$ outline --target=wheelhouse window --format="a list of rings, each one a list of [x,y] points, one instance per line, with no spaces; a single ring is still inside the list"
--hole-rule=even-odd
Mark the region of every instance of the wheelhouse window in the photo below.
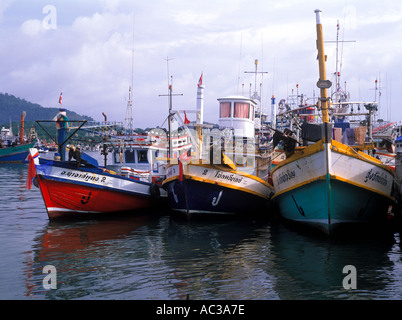
[[[250,106],[248,103],[244,103],[236,102],[234,106],[234,118],[243,118],[248,119],[250,114]]]
[[[114,154],[114,163],[120,163],[120,153],[115,151]]]
[[[221,102],[220,105],[220,118],[229,118],[231,115],[231,103],[229,102]]]
[[[138,162],[139,163],[148,163],[147,154],[147,150],[137,150]]]
[[[134,151],[126,150],[125,153],[125,162],[128,163],[135,163]]]

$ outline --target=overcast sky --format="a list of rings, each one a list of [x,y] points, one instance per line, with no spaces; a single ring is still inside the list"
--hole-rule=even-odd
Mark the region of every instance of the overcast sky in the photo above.
[[[315,9],[321,9],[325,41],[336,40],[338,19],[340,24],[339,39],[347,41],[340,48],[342,87],[345,81],[352,100],[374,101],[375,95],[375,80],[379,79],[381,88],[380,117],[386,120],[402,121],[399,91],[402,86],[402,1],[396,0],[202,0],[0,0],[0,92],[11,94],[46,107],[58,107],[59,93],[63,90],[63,106],[78,113],[91,116],[97,120],[103,120],[102,112],[106,113],[109,120],[124,121],[132,75],[132,51],[134,47],[133,98],[134,127],[159,127],[165,120],[168,110],[167,98],[158,95],[168,93],[167,56],[169,60],[169,73],[173,78],[174,93],[184,94],[173,99],[175,109],[195,109],[198,79],[203,71],[205,90],[204,121],[218,122],[218,98],[235,94],[248,94],[250,83],[254,83],[254,76],[243,71],[253,71],[255,58],[259,60],[259,71],[269,72],[257,80],[263,83],[262,92],[263,102],[270,111],[270,98],[274,94],[278,101],[296,92],[296,83],[300,92],[311,98],[317,95],[318,68],[316,46]],[[327,79],[335,72],[335,43],[325,43],[325,49],[328,56]],[[194,115],[187,114],[192,121]]]

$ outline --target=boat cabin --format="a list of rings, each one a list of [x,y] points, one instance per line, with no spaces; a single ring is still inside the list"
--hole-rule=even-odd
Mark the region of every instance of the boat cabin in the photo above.
[[[241,136],[247,138],[253,138],[255,134],[255,126],[254,122],[255,118],[255,111],[257,104],[253,99],[248,98],[241,96],[232,96],[218,99],[219,103],[219,126],[222,128],[233,128],[235,136]]]
[[[107,159],[108,157],[106,168],[128,177],[145,181],[155,182],[155,179],[161,182],[162,178],[165,174],[165,168],[167,163],[168,149],[168,139],[166,133],[162,130],[153,129],[148,135],[131,137],[131,139],[126,141],[121,140],[111,144],[108,148]],[[178,158],[180,154],[190,149],[191,143],[189,136],[180,132],[174,132],[172,135],[172,157]]]
[[[395,152],[398,153],[402,153],[402,136],[399,136],[395,141]]]

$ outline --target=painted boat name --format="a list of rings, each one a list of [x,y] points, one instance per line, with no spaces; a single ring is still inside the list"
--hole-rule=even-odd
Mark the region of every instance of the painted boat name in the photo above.
[[[369,180],[376,182],[384,186],[386,186],[388,182],[387,179],[387,177],[381,174],[377,171],[374,174],[372,168],[367,174],[364,181],[365,183]]]
[[[294,170],[291,171],[287,170],[287,172],[280,173],[278,178],[277,181],[278,185],[279,185],[288,181],[295,178],[296,176],[296,174]]]
[[[234,174],[226,175],[223,173],[219,171],[217,173],[216,171],[215,178],[217,178],[224,179],[230,181],[230,182],[241,183],[243,179],[243,177],[236,177]]]
[[[101,180],[99,176],[95,176],[89,175],[86,173],[76,173],[69,171],[62,171],[61,174],[62,176],[65,175],[68,177],[73,178],[78,178],[83,180],[86,182],[90,181],[93,182],[98,182],[105,183],[106,181],[106,177],[102,177]]]

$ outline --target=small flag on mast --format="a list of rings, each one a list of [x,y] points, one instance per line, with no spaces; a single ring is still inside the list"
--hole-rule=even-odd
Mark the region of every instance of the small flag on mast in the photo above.
[[[188,120],[185,110],[184,113],[185,118],[184,122],[185,124],[189,124],[190,123],[189,118]]]
[[[59,104],[62,105],[62,91],[60,94],[59,100]]]
[[[203,73],[202,73],[199,79],[199,81],[197,87],[201,86],[202,84]]]

